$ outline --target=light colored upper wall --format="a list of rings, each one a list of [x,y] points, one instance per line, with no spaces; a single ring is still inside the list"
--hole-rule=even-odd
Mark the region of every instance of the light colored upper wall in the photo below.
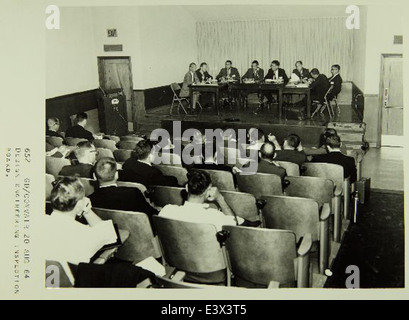
[[[182,7],[177,6],[157,7],[141,7],[139,16],[141,35],[141,47],[143,59],[142,68],[144,88],[151,88],[161,86],[169,85],[174,82],[182,82],[191,62],[197,62],[196,23],[195,19]]]
[[[380,85],[381,55],[383,54],[398,53],[403,53],[403,45],[393,45],[394,35],[403,35],[403,8],[398,6],[388,5],[372,5],[368,7],[366,49],[365,86],[363,90],[367,94],[378,94]]]
[[[367,6],[360,6],[360,29],[355,29],[350,32],[354,32],[354,38],[353,61],[353,76],[351,80],[364,92],[365,86],[365,79],[366,57],[366,48],[367,26]]]
[[[99,83],[98,76],[97,62],[94,51],[94,39],[92,31],[91,9],[87,8],[61,8],[61,30],[47,30],[46,39],[46,97],[48,98],[85,91],[97,88]]]

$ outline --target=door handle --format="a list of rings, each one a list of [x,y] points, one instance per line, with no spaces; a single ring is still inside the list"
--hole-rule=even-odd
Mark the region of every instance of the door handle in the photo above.
[[[389,104],[389,88],[385,88],[384,91],[384,97],[383,101],[385,109],[386,108],[388,108]]]

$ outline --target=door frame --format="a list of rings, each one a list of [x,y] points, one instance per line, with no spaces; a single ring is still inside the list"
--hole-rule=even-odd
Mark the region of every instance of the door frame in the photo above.
[[[385,87],[384,86],[384,79],[385,63],[385,59],[393,57],[402,58],[403,60],[403,54],[381,54],[381,61],[380,82],[379,101],[378,120],[379,118],[378,127],[378,137],[377,148],[383,147],[382,146],[382,133],[383,127],[384,109],[383,105],[384,91]]]
[[[117,60],[119,59],[124,60],[128,60],[129,62],[130,81],[132,94],[131,95],[130,100],[131,98],[132,110],[132,117],[131,119],[127,119],[128,121],[128,127],[130,122],[132,122],[133,126],[133,131],[135,131],[137,127],[136,126],[137,121],[135,111],[134,95],[133,93],[134,91],[133,74],[132,60],[131,56],[98,56],[97,59],[98,63],[99,85],[100,89],[101,87],[101,80],[104,76],[102,72],[103,61],[106,60]]]

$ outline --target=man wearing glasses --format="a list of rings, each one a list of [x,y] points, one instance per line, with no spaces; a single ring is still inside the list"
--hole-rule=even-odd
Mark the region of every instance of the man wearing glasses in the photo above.
[[[340,75],[340,66],[338,65],[333,65],[331,69],[331,71],[332,77],[329,78],[329,82],[332,87],[333,85],[333,89],[332,91],[327,97],[329,101],[331,101],[338,96],[342,89],[342,85],[343,81]]]
[[[65,166],[61,171],[59,175],[61,176],[78,177],[92,179],[94,178],[93,168],[96,161],[97,154],[98,152],[94,145],[90,142],[86,141],[87,142],[81,142],[77,145],[77,149],[74,152],[76,159],[75,164],[69,166]]]

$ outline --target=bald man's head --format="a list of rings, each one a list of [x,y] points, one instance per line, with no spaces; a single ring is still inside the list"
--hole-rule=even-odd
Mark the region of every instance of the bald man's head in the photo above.
[[[270,142],[266,142],[261,148],[260,152],[260,156],[262,160],[266,160],[273,161],[276,156],[276,148],[274,144]]]
[[[58,132],[58,131],[60,127],[60,122],[58,118],[50,118],[47,120],[47,124],[50,131],[53,131]]]

